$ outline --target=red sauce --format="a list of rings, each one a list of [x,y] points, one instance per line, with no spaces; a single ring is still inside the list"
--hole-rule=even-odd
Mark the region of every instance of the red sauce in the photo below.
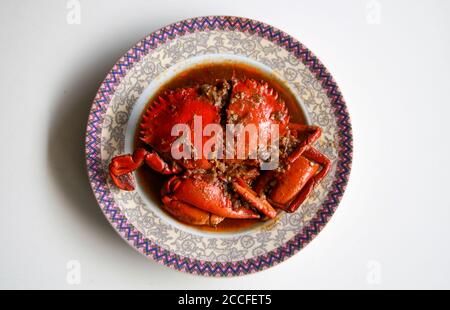
[[[264,72],[259,69],[249,65],[238,62],[230,61],[219,63],[201,64],[182,72],[174,77],[159,88],[154,97],[149,100],[149,104],[156,98],[161,95],[167,90],[204,84],[213,84],[218,79],[229,79],[233,78],[242,79],[249,78],[267,81],[272,88],[274,88],[285,102],[290,114],[290,118],[292,122],[301,123],[306,123],[306,118],[295,97],[283,84],[275,75]],[[140,186],[151,201],[158,205],[162,205],[160,194],[160,190],[168,177],[160,174],[147,167],[143,167],[136,172],[137,180]],[[226,219],[215,227],[203,226],[192,226],[202,231],[223,232],[234,232],[249,229],[262,222],[258,220]],[[145,147],[144,143],[136,135],[134,143],[135,148],[140,147]],[[164,208],[160,208],[164,211]]]

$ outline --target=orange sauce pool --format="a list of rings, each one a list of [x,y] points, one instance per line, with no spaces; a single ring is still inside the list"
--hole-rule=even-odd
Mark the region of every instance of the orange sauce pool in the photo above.
[[[229,80],[232,78],[240,79],[249,78],[267,81],[272,88],[274,88],[285,102],[290,114],[291,122],[302,123],[306,123],[306,118],[295,97],[289,89],[283,85],[283,82],[276,77],[250,65],[232,61],[226,61],[219,63],[201,64],[188,69],[175,76],[159,88],[153,97],[148,101],[147,106],[153,102],[153,99],[161,95],[167,90],[204,84],[212,84],[218,79],[225,79]],[[163,209],[160,195],[160,191],[165,181],[170,177],[162,175],[145,166],[137,170],[136,175],[137,181],[151,201],[160,206],[163,211],[170,216],[172,216]],[[250,229],[256,225],[263,223],[259,220],[244,219],[226,219],[215,227],[203,226],[191,226],[202,231],[219,232],[235,232]],[[134,147],[145,147],[144,143],[138,139],[139,130],[136,130],[136,135],[134,139]]]

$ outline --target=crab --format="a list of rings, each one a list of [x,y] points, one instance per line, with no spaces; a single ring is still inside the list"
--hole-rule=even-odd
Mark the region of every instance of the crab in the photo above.
[[[171,135],[172,128],[177,124],[184,123],[192,127],[195,114],[202,117],[204,127],[209,124],[220,122],[219,110],[207,97],[199,96],[197,88],[184,88],[173,91],[170,91],[156,99],[146,111],[142,118],[139,128],[140,128],[139,139],[152,148],[152,150],[141,148],[136,149],[133,154],[121,155],[113,158],[109,166],[109,173],[115,185],[120,189],[128,191],[134,190],[134,186],[129,177],[129,173],[137,169],[145,164],[154,170],[165,175],[176,174],[181,172],[185,169],[211,169],[211,165],[206,159],[178,161],[173,160],[170,155],[171,146],[177,137]]]
[[[249,79],[242,80],[222,81],[214,85],[183,88],[166,92],[151,103],[145,112],[140,124],[139,138],[147,147],[139,147],[131,154],[115,156],[109,166],[109,173],[113,183],[121,190],[132,191],[134,187],[130,173],[145,165],[164,175],[172,175],[165,183],[161,190],[162,207],[179,220],[188,224],[216,226],[226,218],[241,219],[258,219],[262,220],[275,218],[280,211],[294,212],[303,202],[328,172],[330,165],[328,158],[311,146],[320,137],[321,131],[319,127],[291,123],[286,105],[276,92],[266,82]],[[288,141],[280,156],[282,168],[261,173],[261,160],[251,158],[250,154],[260,151],[245,140],[245,157],[240,159],[223,158],[219,159],[176,159],[171,156],[171,147],[177,137],[172,135],[172,128],[177,124],[186,124],[193,129],[195,116],[202,117],[202,129],[211,124],[241,124],[245,126],[251,124],[257,129],[261,139]],[[271,125],[278,125],[278,136],[272,136]],[[207,138],[203,137],[201,141],[202,151]]]

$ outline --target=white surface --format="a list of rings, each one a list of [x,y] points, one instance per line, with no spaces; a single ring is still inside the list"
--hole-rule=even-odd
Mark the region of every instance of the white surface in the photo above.
[[[381,6],[380,24],[371,24],[373,9],[366,9],[367,1],[192,1],[187,5],[182,1],[81,1],[81,25],[69,25],[66,21],[66,1],[30,1],[2,1],[0,5],[1,88],[0,138],[2,142],[0,187],[2,212],[1,221],[0,288],[102,288],[195,289],[256,288],[450,288],[450,238],[449,165],[446,161],[450,150],[448,122],[450,103],[448,98],[450,63],[450,1],[377,1]],[[326,65],[340,86],[351,114],[354,134],[354,165],[346,194],[334,217],[318,237],[300,253],[278,266],[256,274],[232,279],[212,279],[179,273],[148,260],[129,247],[111,228],[97,206],[90,189],[84,167],[84,130],[90,105],[99,84],[118,57],[145,35],[169,23],[189,17],[202,15],[239,15],[264,21],[288,32],[310,48]],[[74,259],[81,263],[81,284],[72,286],[66,282],[67,262]]]

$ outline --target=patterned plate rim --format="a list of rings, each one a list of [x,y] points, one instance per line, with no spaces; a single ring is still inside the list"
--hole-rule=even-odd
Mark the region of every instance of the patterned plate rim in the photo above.
[[[258,21],[245,18],[228,16],[208,16],[183,20],[164,27],[150,34],[140,41],[119,59],[101,84],[93,102],[88,119],[85,144],[87,167],[90,184],[98,203],[108,220],[122,238],[141,253],[173,269],[199,275],[212,276],[235,276],[253,273],[274,266],[292,256],[309,243],[323,228],[336,210],[345,190],[351,170],[352,154],[352,132],[349,114],[345,102],[337,85],[325,66],[301,43],[279,29]],[[143,236],[128,220],[115,203],[107,183],[107,174],[101,162],[101,135],[103,118],[115,90],[129,70],[143,57],[158,46],[178,37],[191,33],[213,30],[222,30],[239,31],[262,37],[285,49],[301,61],[314,75],[320,82],[330,100],[339,130],[338,135],[339,141],[336,177],[326,198],[311,221],[293,238],[281,246],[269,252],[254,258],[231,262],[213,262],[188,258],[166,250]]]

